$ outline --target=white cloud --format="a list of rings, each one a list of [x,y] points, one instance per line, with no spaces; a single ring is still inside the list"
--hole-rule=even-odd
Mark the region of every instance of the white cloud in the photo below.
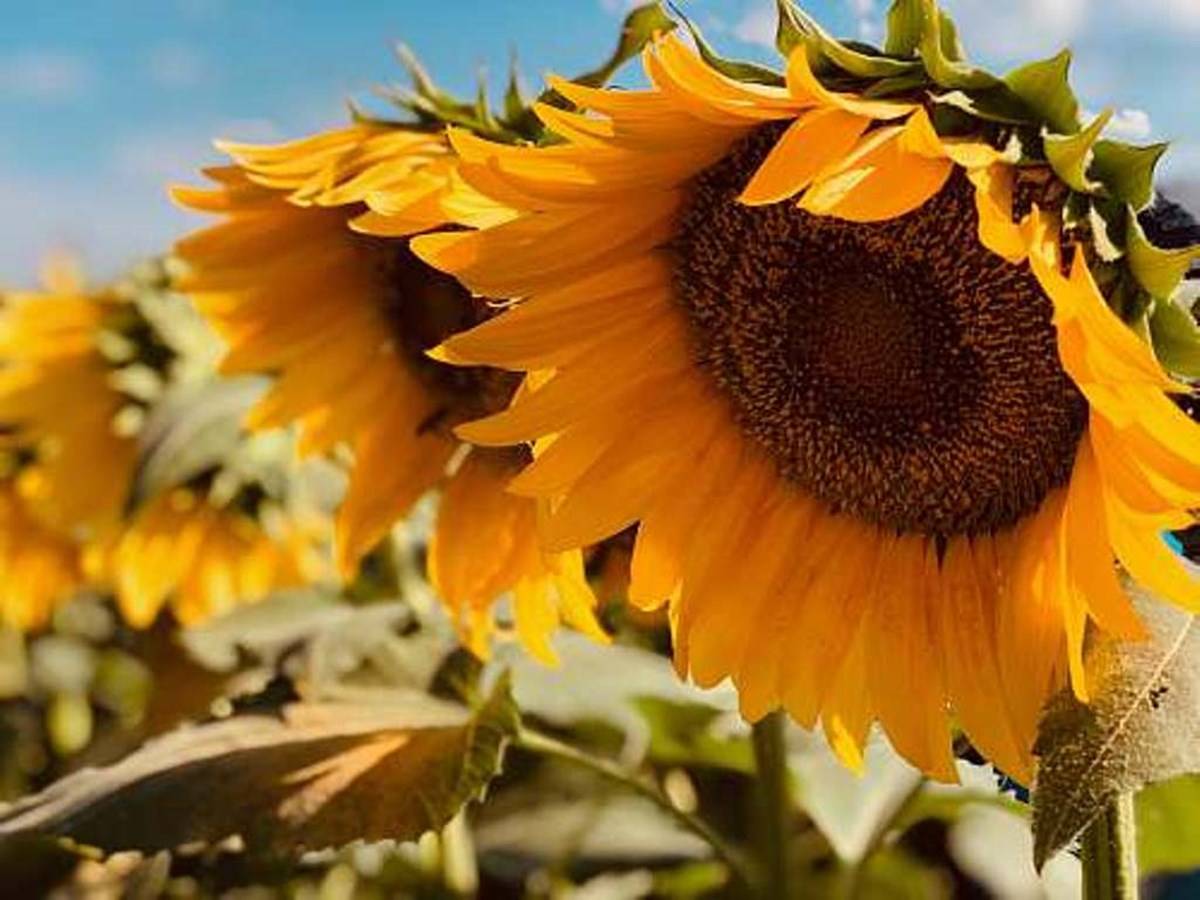
[[[146,63],[148,75],[155,84],[170,88],[184,88],[193,87],[204,82],[210,74],[210,70],[202,53],[196,48],[182,44],[168,43],[153,48],[148,55]]]
[[[733,32],[734,36],[747,43],[760,45],[774,49],[777,24],[777,18],[774,5],[764,3],[748,10],[740,20],[734,25]]]
[[[856,20],[859,39],[870,43],[881,44],[884,34],[883,22],[877,12],[875,0],[847,0]]]
[[[1143,25],[1152,25],[1156,22],[1165,28],[1180,26],[1191,29],[1200,29],[1200,3],[1195,0],[1119,0],[1125,14]]]
[[[953,17],[968,48],[978,55],[1016,56],[1028,58],[1055,51],[1073,40],[1088,23],[1087,13],[1090,0],[1011,0],[1001,3],[991,0],[944,0],[944,6]]]
[[[1153,134],[1153,128],[1149,113],[1140,109],[1129,108],[1118,110],[1111,119],[1106,130],[1107,135],[1116,139],[1128,141],[1139,141],[1148,139]]]
[[[0,92],[21,98],[45,101],[63,101],[73,99],[81,95],[89,85],[92,79],[91,69],[83,59],[73,54],[54,51],[27,51],[0,58]]]

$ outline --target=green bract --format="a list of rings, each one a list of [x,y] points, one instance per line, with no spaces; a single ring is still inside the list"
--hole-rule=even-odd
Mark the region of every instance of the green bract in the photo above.
[[[1051,170],[1068,192],[1062,201],[1069,236],[1089,241],[1089,251],[1107,268],[1096,272],[1111,306],[1140,333],[1151,339],[1159,360],[1176,375],[1195,379],[1200,368],[1200,330],[1195,324],[1191,301],[1180,295],[1180,285],[1190,266],[1200,258],[1200,244],[1173,248],[1158,247],[1146,235],[1137,217],[1154,202],[1154,170],[1168,147],[1162,143],[1139,146],[1102,137],[1113,113],[1107,109],[1084,123],[1078,99],[1068,83],[1072,55],[1067,49],[1045,60],[1031,62],[999,77],[967,61],[951,18],[932,0],[893,0],[887,15],[887,34],[882,48],[834,39],[793,0],[776,0],[778,19],[776,45],[785,56],[803,46],[813,69],[827,87],[870,97],[925,103],[940,135],[982,137],[998,148],[1020,148],[1013,162],[1020,167]],[[694,25],[685,21],[703,58],[731,79],[781,85],[783,76],[756,64],[722,59],[703,41]]]

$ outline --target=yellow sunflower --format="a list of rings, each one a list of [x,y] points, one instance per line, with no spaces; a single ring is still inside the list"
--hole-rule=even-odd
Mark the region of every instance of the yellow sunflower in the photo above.
[[[206,173],[218,184],[215,190],[176,189],[176,200],[192,209],[223,214],[227,221],[180,241],[177,250],[191,270],[183,285],[229,346],[223,372],[274,374],[275,385],[252,412],[248,424],[259,429],[298,423],[302,453],[323,453],[345,444],[354,454],[348,489],[338,514],[336,542],[338,565],[346,576],[420,496],[442,481],[461,446],[450,430],[459,423],[504,408],[517,382],[509,373],[480,369],[464,370],[431,361],[424,352],[450,334],[483,320],[489,310],[451,279],[419,262],[407,247],[406,237],[445,224],[480,228],[509,218],[511,212],[460,183],[454,158],[442,135],[391,125],[359,124],[272,148],[221,144],[236,164]],[[547,658],[546,636],[561,618],[600,637],[578,550],[542,555],[525,528],[536,516],[535,501],[503,495],[508,455],[470,456],[449,479],[429,559],[430,574],[472,648],[484,653],[495,598],[513,590],[518,630],[533,652]]]
[[[59,259],[46,266],[44,293],[6,293],[0,316],[0,422],[6,427],[5,444],[32,457],[16,476],[16,489],[30,510],[54,530],[81,538],[93,536],[117,520],[125,502],[136,459],[136,440],[119,429],[119,415],[131,400],[114,385],[114,371],[125,348],[121,332],[131,317],[130,304],[110,291],[87,292],[72,264]]]
[[[11,480],[6,479],[0,487],[0,624],[25,631],[43,627],[55,608],[73,596],[83,585],[79,545],[68,537],[54,531],[29,512],[25,501]]]
[[[124,619],[135,628],[149,627],[168,602],[178,621],[187,626],[227,612],[237,605],[254,602],[279,589],[312,583],[322,576],[324,567],[310,531],[276,510],[264,511],[236,501],[223,504],[214,502],[209,492],[195,485],[171,489],[150,500],[135,513],[130,523],[111,539],[89,548],[87,563],[92,578],[111,587]]]
[[[820,720],[842,757],[853,765],[875,720],[907,759],[938,778],[954,779],[950,714],[981,750],[1012,775],[1028,778],[1038,714],[1047,695],[1067,680],[1086,698],[1082,654],[1086,622],[1130,640],[1144,632],[1118,581],[1115,559],[1137,580],[1180,605],[1200,610],[1200,592],[1160,537],[1192,522],[1200,502],[1200,430],[1170,399],[1186,387],[1166,374],[1147,345],[1114,314],[1093,276],[1091,246],[1064,237],[1067,189],[1046,158],[1024,158],[1012,127],[988,121],[949,137],[933,125],[946,119],[914,51],[903,65],[910,92],[884,100],[862,95],[868,80],[833,68],[836,83],[813,73],[808,43],[793,50],[778,84],[738,81],[672,35],[644,52],[649,90],[603,90],[553,80],[556,91],[586,113],[539,106],[537,112],[562,141],[550,146],[505,146],[459,131],[451,135],[462,179],[517,212],[512,219],[483,229],[418,236],[415,253],[481,295],[523,302],[439,347],[438,359],[537,374],[510,408],[456,430],[479,446],[535,442],[535,460],[510,484],[513,492],[545,503],[544,546],[555,553],[592,544],[637,522],[630,598],[646,608],[668,602],[678,668],[706,687],[731,677],[751,721],[781,706],[806,727]],[[864,71],[889,61],[841,48],[839,59]]]

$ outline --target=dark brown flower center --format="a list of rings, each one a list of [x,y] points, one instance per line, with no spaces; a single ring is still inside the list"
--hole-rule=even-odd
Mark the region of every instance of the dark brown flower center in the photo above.
[[[862,224],[807,214],[790,201],[755,209],[735,200],[776,140],[780,129],[770,125],[752,134],[719,163],[696,178],[674,242],[676,294],[691,322],[698,361],[728,399],[741,428],[772,457],[782,475],[835,509],[900,532],[943,536],[986,533],[1007,527],[1036,510],[1049,491],[1067,482],[1087,418],[1087,403],[1059,364],[1050,302],[1027,267],[1008,264],[979,244],[972,186],[959,173],[922,208],[890,222]]]
[[[425,264],[411,252],[406,241],[356,235],[383,285],[381,300],[401,356],[441,405],[422,427],[446,432],[463,422],[493,414],[506,408],[519,382],[519,376],[513,373],[485,367],[462,367],[443,364],[430,358],[426,352],[454,334],[470,328],[489,318],[495,311],[484,300],[474,297],[453,278]]]

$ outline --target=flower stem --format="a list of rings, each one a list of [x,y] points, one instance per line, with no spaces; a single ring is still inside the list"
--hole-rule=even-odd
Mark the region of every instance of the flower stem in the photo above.
[[[1122,793],[1111,801],[1084,834],[1082,841],[1082,860],[1085,900],[1138,900],[1138,875],[1133,797],[1133,793]]]
[[[681,826],[706,842],[743,887],[754,883],[749,864],[741,852],[729,844],[703,819],[676,806],[655,783],[607,759],[593,755],[538,731],[522,726],[514,742],[516,746],[529,752],[557,759],[589,770],[634,792],[652,802],[674,818]]]
[[[762,832],[760,848],[764,881],[761,894],[766,900],[787,900],[791,895],[789,888],[790,874],[789,853],[792,819],[792,808],[786,750],[784,713],[776,711],[753,725],[752,739],[758,779],[759,823]]]

